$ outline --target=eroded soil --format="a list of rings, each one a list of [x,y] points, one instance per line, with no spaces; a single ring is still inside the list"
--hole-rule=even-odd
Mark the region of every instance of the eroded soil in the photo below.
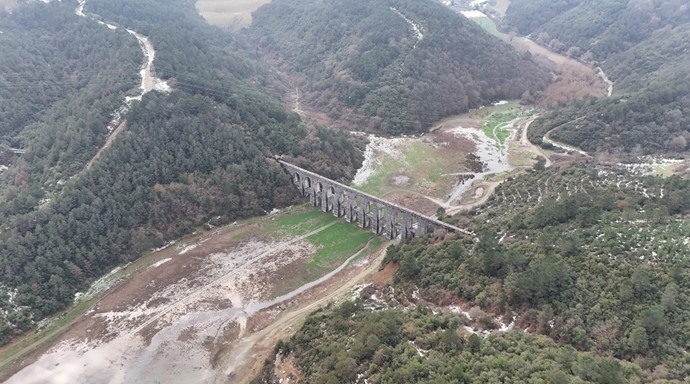
[[[269,300],[287,292],[277,292],[274,286],[289,274],[299,273],[295,266],[302,266],[317,250],[307,237],[329,227],[331,223],[303,235],[274,238],[247,226],[212,233],[189,244],[182,244],[165,250],[159,261],[140,271],[106,295],[68,329],[51,347],[27,357],[21,364],[27,366],[10,379],[8,383],[121,383],[144,382],[189,383],[241,381],[242,377],[233,373],[250,371],[262,360],[263,349],[255,350],[258,340],[269,346],[277,341],[268,336],[257,338],[256,333],[279,323],[287,330],[292,329],[283,323],[293,309],[323,298],[329,288],[342,286],[344,276],[351,276],[368,267],[366,260],[349,266],[325,283],[303,291],[293,291],[295,295],[277,303]]]

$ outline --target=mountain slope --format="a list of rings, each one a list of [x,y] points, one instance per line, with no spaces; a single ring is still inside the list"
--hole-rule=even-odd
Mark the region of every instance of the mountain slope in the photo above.
[[[108,133],[107,126],[113,112],[120,107],[126,94],[138,86],[138,69],[144,57],[135,39],[124,30],[110,30],[92,21],[76,17],[73,4],[33,2],[19,7],[11,14],[0,12],[0,77],[0,156],[3,145],[31,150],[36,161],[30,162],[28,172],[41,179],[42,183],[55,185],[58,180],[64,180],[79,170],[97,150]],[[1,164],[8,165],[10,159],[0,157]]]
[[[277,0],[255,11],[252,27],[246,32],[259,46],[259,53],[272,59],[295,80],[302,96],[301,102],[314,111],[326,113],[333,120],[344,126],[353,124],[359,129],[373,130],[391,133],[420,132],[440,118],[501,99],[518,98],[528,89],[533,93],[543,88],[548,81],[546,72],[528,59],[520,57],[511,47],[492,37],[475,24],[434,2],[401,0],[368,2],[355,1]]]
[[[530,33],[540,42],[558,51],[572,55],[586,61],[597,61],[615,83],[613,99],[581,104],[544,117],[532,125],[531,139],[540,143],[542,135],[552,130],[551,138],[591,151],[607,152],[618,154],[684,153],[688,150],[690,101],[688,97],[688,66],[690,62],[690,7],[682,0],[657,0],[647,2],[631,1],[587,1],[573,2],[556,9],[558,13],[542,25],[525,27],[528,16],[518,10],[518,4],[508,10],[506,21],[522,32]]]

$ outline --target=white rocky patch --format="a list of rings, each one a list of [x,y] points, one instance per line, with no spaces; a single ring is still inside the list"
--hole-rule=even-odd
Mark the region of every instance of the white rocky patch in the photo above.
[[[198,247],[198,244],[194,244],[186,246],[184,244],[182,245],[183,249],[178,253],[181,255],[186,253]]]
[[[446,204],[450,206],[462,196],[471,186],[474,181],[479,180],[489,175],[503,172],[510,169],[506,151],[497,148],[495,141],[487,136],[482,130],[474,128],[466,128],[460,126],[446,131],[458,137],[464,137],[475,143],[476,147],[475,155],[478,157],[480,162],[484,164],[483,172],[475,173],[473,178],[461,182],[456,185],[450,195]]]
[[[390,9],[404,19],[412,28],[417,41],[421,41],[424,38],[422,26],[420,24],[416,23],[407,17],[397,9],[393,7],[390,7]]]
[[[381,164],[378,158],[381,154],[387,155],[396,160],[400,161],[404,160],[404,149],[410,141],[410,139],[404,138],[395,138],[391,139],[370,135],[369,140],[364,153],[364,160],[361,167],[357,172],[352,182],[353,185],[358,186],[364,185],[375,172]]]
[[[515,324],[516,316],[513,316],[510,323],[508,324],[503,323],[501,317],[496,318],[496,323],[497,321],[500,325],[499,329],[498,331],[502,333],[507,332],[513,329]]]
[[[470,2],[470,6],[475,7],[483,5],[489,2],[487,1],[489,0],[475,0]]]
[[[468,11],[461,11],[461,14],[467,18],[481,18],[488,17],[488,16],[480,11],[476,10],[470,10]]]
[[[158,267],[162,265],[171,260],[173,259],[171,258],[167,258],[160,260],[150,266],[152,267]]]
[[[173,240],[158,248],[154,248],[150,251],[154,252],[157,252],[165,249],[175,244],[178,240]]]

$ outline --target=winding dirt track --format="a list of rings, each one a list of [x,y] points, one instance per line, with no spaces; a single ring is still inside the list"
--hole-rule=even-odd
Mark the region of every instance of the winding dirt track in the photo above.
[[[383,260],[387,246],[393,242],[387,242],[381,249],[375,258],[369,262],[366,268],[362,269],[353,276],[340,283],[333,284],[327,288],[329,292],[310,302],[283,313],[275,322],[259,331],[245,337],[233,349],[230,356],[220,363],[221,367],[214,383],[239,383],[244,384],[248,383],[256,376],[263,365],[264,359],[273,348],[278,340],[290,337],[298,328],[305,316],[326,304],[349,292],[351,288],[364,281],[370,275],[377,271],[379,266]],[[255,361],[250,366],[246,363],[251,360]]]
[[[552,163],[549,156],[539,147],[535,145],[528,139],[527,134],[529,127],[532,123],[539,116],[537,116],[532,119],[526,122],[522,129],[521,136],[521,140],[520,144],[525,147],[531,152],[545,159],[545,167],[550,167]]]

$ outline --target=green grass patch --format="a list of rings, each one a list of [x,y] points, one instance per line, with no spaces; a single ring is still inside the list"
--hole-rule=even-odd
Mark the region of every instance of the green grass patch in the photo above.
[[[447,164],[442,155],[436,152],[420,141],[412,141],[405,149],[401,161],[383,153],[378,154],[379,165],[376,170],[369,178],[365,184],[356,188],[364,192],[375,196],[382,197],[397,191],[418,193],[415,189],[415,183],[422,181],[426,181],[434,183],[441,181],[442,175],[448,172],[448,168],[452,169],[452,164]],[[394,176],[404,174],[413,179],[413,184],[408,186],[401,187],[390,184],[390,178]]]
[[[307,204],[289,208],[280,213],[271,215],[252,218],[241,221],[238,225],[257,225],[257,228],[250,231],[241,232],[231,238],[234,241],[240,241],[249,237],[260,235],[264,237],[275,238],[279,238],[287,236],[301,236],[337,220],[331,213],[324,213],[318,208]]]
[[[357,187],[357,189],[369,194],[376,196],[383,196],[395,189],[387,185],[387,182],[390,177],[400,172],[401,170],[406,168],[404,162],[397,160],[386,154],[380,153],[378,159],[379,165],[374,173],[372,174],[364,185]]]
[[[441,159],[426,146],[420,142],[413,142],[406,154],[406,158],[410,168],[409,173],[419,179],[425,179],[432,182],[437,182],[440,178],[446,168]]]
[[[498,30],[495,23],[494,22],[491,18],[487,17],[476,17],[470,19],[478,24],[484,29],[491,34],[499,38],[503,36]]]
[[[342,222],[334,225],[320,232],[308,237],[307,240],[319,248],[319,249],[306,266],[308,270],[315,272],[320,275],[325,271],[330,271],[342,263],[360,249],[375,235],[369,231],[360,229],[354,224]]]
[[[489,114],[481,124],[482,129],[486,136],[492,139],[496,142],[496,146],[500,149],[504,149],[506,140],[510,137],[512,131],[507,128],[507,123],[513,120],[517,117],[517,113],[511,109],[501,108],[500,110]],[[499,107],[505,107],[505,105]]]
[[[339,219],[332,215],[334,214],[322,212],[318,207],[305,206],[306,211],[279,217],[270,223],[267,222],[266,229],[272,230],[274,227],[283,232],[295,236],[300,236],[324,226]]]
[[[386,241],[384,238],[376,236],[372,238],[373,233],[359,229],[353,224],[342,223],[329,228],[307,239],[314,244],[321,247],[304,266],[300,273],[296,273],[277,283],[273,288],[272,294],[276,296],[289,292],[303,285],[318,279],[334,270],[345,262],[350,257],[361,251],[358,257],[351,261],[351,263],[361,258],[367,257],[379,251]]]

